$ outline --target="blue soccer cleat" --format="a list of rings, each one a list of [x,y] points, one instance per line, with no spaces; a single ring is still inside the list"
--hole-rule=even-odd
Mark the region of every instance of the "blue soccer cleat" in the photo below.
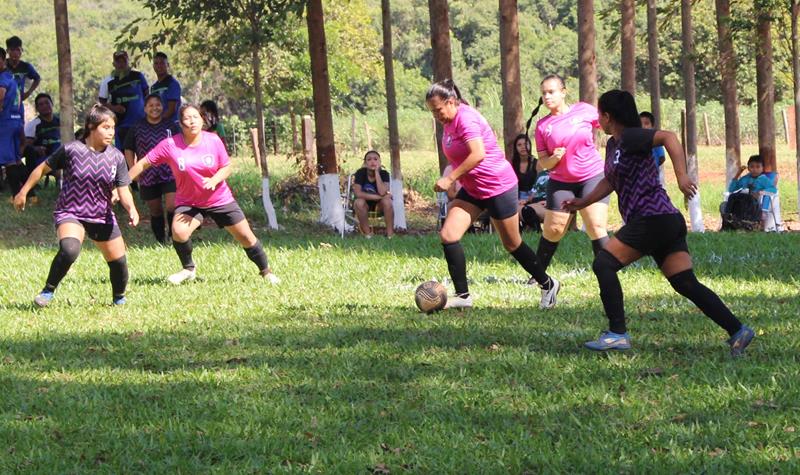
[[[119,306],[124,305],[126,304],[126,300],[125,296],[121,296],[117,297],[114,297],[112,303],[114,304],[112,305]]]
[[[743,324],[739,331],[729,338],[727,341],[731,348],[731,356],[735,358],[741,356],[746,348],[751,342],[755,335],[754,330]]]
[[[39,307],[46,307],[50,303],[54,296],[54,292],[45,290],[41,291],[34,299],[34,304]]]
[[[631,348],[630,337],[627,332],[622,334],[614,333],[610,331],[603,331],[598,339],[586,342],[585,347],[591,350],[596,351],[619,350],[627,350]]]

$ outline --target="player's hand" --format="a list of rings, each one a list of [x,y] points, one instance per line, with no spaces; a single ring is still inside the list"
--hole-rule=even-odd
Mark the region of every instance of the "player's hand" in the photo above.
[[[138,211],[134,208],[129,211],[129,225],[135,227],[138,225],[140,218],[138,212]]]
[[[572,212],[585,208],[587,204],[584,199],[580,198],[576,199],[572,199],[563,201],[561,207],[563,211],[567,211]]]
[[[437,180],[434,186],[434,191],[439,192],[444,192],[448,190],[452,185],[454,181],[448,177],[442,177]]]
[[[677,178],[679,188],[686,198],[690,199],[694,197],[697,192],[697,185],[690,179],[688,175],[685,174],[678,177]]]
[[[203,181],[203,189],[210,190],[215,190],[215,189],[218,184],[218,183],[213,177],[209,178],[204,176]]]
[[[116,188],[112,190],[111,203],[113,205],[119,202],[120,201],[119,194]]]
[[[553,154],[552,156],[558,160],[562,159],[566,152],[566,148],[564,147],[559,147],[555,149],[554,148]]]
[[[27,198],[26,193],[20,192],[14,197],[13,202],[14,208],[18,211],[24,211]]]

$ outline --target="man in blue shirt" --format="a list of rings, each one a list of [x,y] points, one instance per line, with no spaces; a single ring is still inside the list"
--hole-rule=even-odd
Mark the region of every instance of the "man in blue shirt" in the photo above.
[[[175,122],[179,122],[179,111],[181,104],[181,87],[179,82],[168,72],[169,66],[167,55],[162,52],[157,52],[154,57],[153,68],[157,76],[157,81],[150,87],[150,94],[157,94],[161,97],[164,108],[161,118]]]
[[[40,82],[40,76],[32,64],[20,60],[23,52],[22,41],[18,36],[12,36],[6,40],[6,45],[8,58],[6,66],[13,76],[18,85],[21,96],[19,107],[20,113],[20,119],[24,124],[24,106],[23,102],[35,91]],[[28,89],[25,88],[27,80],[32,81]]]
[[[114,77],[108,84],[108,90],[109,96],[107,105],[117,116],[115,143],[116,148],[123,150],[124,139],[131,127],[144,117],[144,99],[149,93],[149,87],[143,74],[130,68],[127,51],[118,51],[113,54]]]
[[[6,51],[0,47],[0,167],[5,167],[8,181],[12,189],[12,195],[16,194],[21,186],[20,179],[24,172],[24,168],[19,164],[21,135],[22,136],[20,111],[21,95],[18,85],[10,71],[6,66],[7,62]]]

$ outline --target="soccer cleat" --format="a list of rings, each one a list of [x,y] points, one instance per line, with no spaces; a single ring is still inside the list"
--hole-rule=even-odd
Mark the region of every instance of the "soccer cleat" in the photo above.
[[[610,331],[603,331],[597,340],[588,341],[583,345],[587,348],[594,351],[621,350],[627,350],[631,348],[630,337],[627,332],[622,334],[614,333]]]
[[[462,297],[458,295],[448,296],[444,309],[450,309],[457,308],[459,309],[472,308],[473,303],[472,296]]]
[[[550,289],[541,289],[542,294],[539,307],[541,309],[548,309],[552,308],[556,305],[557,301],[557,296],[560,290],[561,285],[559,281],[551,277],[550,280],[552,285],[551,285]]]
[[[119,306],[124,305],[126,304],[126,300],[125,296],[122,296],[118,297],[114,297],[112,303],[114,304],[112,305]]]
[[[741,356],[746,348],[751,342],[755,335],[754,330],[743,324],[739,331],[738,331],[726,341],[731,346],[731,356],[735,358]]]
[[[179,285],[185,281],[189,280],[190,281],[196,278],[196,269],[183,269],[176,273],[169,276],[167,280],[174,285]]]
[[[46,307],[50,303],[54,296],[54,292],[44,290],[38,294],[34,299],[34,304],[39,307]]]
[[[270,271],[263,275],[264,279],[267,280],[268,283],[272,285],[276,285],[280,283],[280,278],[276,275]]]

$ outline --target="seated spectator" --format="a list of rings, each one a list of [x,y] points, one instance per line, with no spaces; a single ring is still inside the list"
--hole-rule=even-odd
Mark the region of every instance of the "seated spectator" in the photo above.
[[[774,220],[770,220],[768,214],[772,212],[772,196],[777,193],[777,189],[770,178],[764,173],[763,161],[759,155],[754,155],[749,158],[747,166],[742,166],[738,173],[731,182],[728,188],[728,193],[736,193],[743,192],[748,193],[755,197],[761,205],[762,215],[762,221],[765,226],[771,221],[774,229]],[[750,172],[746,176],[739,178],[746,169]],[[769,229],[765,228],[765,230],[775,230]]]
[[[368,238],[373,237],[373,232],[369,224],[369,212],[377,210],[383,213],[386,225],[386,232],[388,239],[394,235],[393,224],[393,212],[392,197],[390,191],[390,176],[388,172],[381,168],[381,158],[377,151],[371,150],[364,155],[364,166],[354,173],[353,184],[355,199],[353,204],[360,228],[360,232]]]
[[[51,96],[46,93],[40,93],[36,97],[34,102],[38,116],[24,125],[25,145],[23,151],[27,173],[26,178],[43,161],[61,146],[59,117],[53,111],[53,102]],[[28,197],[35,196],[36,187],[34,187]]]
[[[200,108],[200,112],[204,122],[203,130],[217,134],[227,149],[226,133],[222,122],[220,121],[218,108],[216,102],[212,100],[206,100],[201,103]]]
[[[647,129],[655,129],[655,116],[651,112],[643,111],[639,115],[642,128]],[[666,158],[666,152],[664,146],[653,147],[651,156],[653,157],[656,163],[657,167],[661,167],[664,163]]]
[[[529,137],[525,134],[519,134],[514,140],[512,160],[512,165],[518,181],[518,194],[519,204],[518,208],[520,209],[526,204],[534,186],[537,175],[537,160],[531,154],[531,143]]]
[[[548,170],[542,170],[537,176],[532,189],[520,211],[520,224],[523,229],[526,227],[530,228],[537,232],[541,232],[541,225],[544,221],[546,208],[546,190],[549,179],[549,174]],[[574,218],[571,224],[574,224]]]

